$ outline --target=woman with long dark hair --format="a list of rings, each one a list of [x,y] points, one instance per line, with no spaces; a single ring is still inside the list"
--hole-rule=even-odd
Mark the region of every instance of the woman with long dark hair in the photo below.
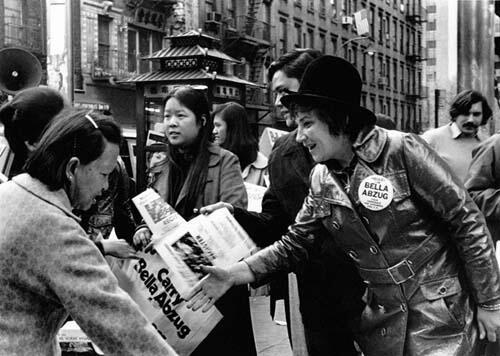
[[[212,113],[214,124],[213,135],[214,133],[214,142],[220,146],[237,155],[239,159],[242,171],[243,178],[245,182],[263,186],[267,186],[267,158],[258,151],[258,142],[250,130],[247,113],[243,106],[235,102],[230,102],[217,105]]]
[[[156,166],[153,172],[151,185],[167,203],[186,219],[190,219],[194,214],[194,209],[223,200],[240,207],[247,207],[247,197],[237,157],[232,153],[211,143],[212,127],[209,111],[209,104],[203,92],[188,86],[175,88],[166,98],[164,109],[164,119],[166,134],[168,141],[167,157],[163,163]],[[240,286],[230,290],[228,294],[217,303],[217,307],[224,317],[206,338],[191,355],[195,356],[208,355],[256,355],[251,324],[247,286]],[[144,245],[150,241],[151,233],[147,227],[140,227],[133,238],[136,245]]]

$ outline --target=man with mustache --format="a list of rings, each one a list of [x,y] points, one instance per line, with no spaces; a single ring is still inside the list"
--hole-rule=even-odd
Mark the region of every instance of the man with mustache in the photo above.
[[[449,111],[451,119],[450,123],[444,126],[427,131],[422,136],[448,164],[454,173],[464,182],[472,159],[472,152],[486,137],[478,130],[479,126],[485,125],[492,114],[492,110],[488,104],[486,99],[480,92],[472,90],[466,90],[461,92],[454,98]]]

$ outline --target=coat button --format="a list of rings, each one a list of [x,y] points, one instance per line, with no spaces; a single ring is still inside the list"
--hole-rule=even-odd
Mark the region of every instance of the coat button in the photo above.
[[[387,330],[384,326],[380,331],[381,335],[385,337],[387,334]]]
[[[351,249],[348,253],[348,254],[351,258],[356,260],[358,259],[358,255],[356,251],[352,250]]]
[[[447,288],[444,286],[443,286],[439,288],[438,292],[440,295],[444,295],[447,291]]]
[[[369,250],[370,250],[371,253],[375,255],[378,254],[378,248],[375,246],[370,246]]]
[[[341,229],[340,228],[340,224],[338,222],[334,221],[332,224],[333,228],[337,230]]]

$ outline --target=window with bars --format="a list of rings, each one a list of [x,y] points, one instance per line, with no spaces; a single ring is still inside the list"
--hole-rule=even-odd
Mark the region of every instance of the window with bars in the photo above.
[[[98,15],[98,66],[102,68],[105,71],[110,69],[110,28],[111,18],[106,16]]]

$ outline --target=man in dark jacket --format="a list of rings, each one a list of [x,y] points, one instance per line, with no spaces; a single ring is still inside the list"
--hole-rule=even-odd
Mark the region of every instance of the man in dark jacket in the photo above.
[[[308,354],[312,356],[323,355],[356,355],[352,334],[347,323],[361,313],[362,307],[361,296],[365,288],[351,262],[340,252],[334,255],[319,252],[333,249],[322,249],[320,245],[330,243],[326,240],[319,242],[308,262],[296,271],[300,301],[300,310],[303,322]],[[279,239],[287,231],[287,227],[292,224],[308,192],[309,175],[314,163],[306,148],[296,142],[296,130],[276,140],[268,165],[270,184],[263,198],[261,213],[250,212],[240,208],[234,208],[234,216],[259,246],[264,247]],[[268,74],[275,97],[275,108],[291,129],[297,126],[287,110],[280,102],[282,96],[298,90],[300,79],[305,69],[310,62],[321,55],[319,51],[307,49],[287,53],[271,64]],[[285,283],[284,304],[288,304],[286,287]],[[276,280],[272,285],[272,295],[276,293]]]

